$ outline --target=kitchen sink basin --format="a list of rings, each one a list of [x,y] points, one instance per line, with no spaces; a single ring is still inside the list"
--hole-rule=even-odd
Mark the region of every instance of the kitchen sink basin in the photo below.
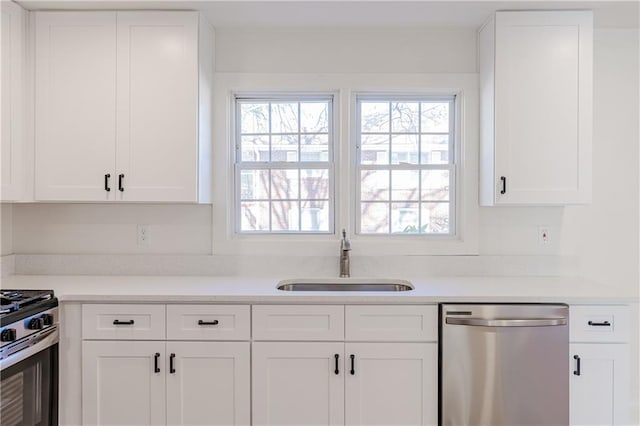
[[[327,292],[345,291],[348,292],[397,292],[410,291],[414,289],[411,283],[405,280],[387,279],[364,279],[342,278],[334,279],[302,279],[284,280],[278,283],[277,289],[283,291],[304,291]]]

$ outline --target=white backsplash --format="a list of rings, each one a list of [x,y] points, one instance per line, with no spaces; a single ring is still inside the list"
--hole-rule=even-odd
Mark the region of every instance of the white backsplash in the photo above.
[[[16,274],[39,275],[182,275],[274,277],[290,278],[295,277],[336,277],[339,271],[338,256],[222,256],[200,255],[17,255],[4,257]],[[383,277],[416,278],[440,276],[575,276],[579,274],[579,259],[574,256],[496,256],[351,256],[351,275],[355,277]]]

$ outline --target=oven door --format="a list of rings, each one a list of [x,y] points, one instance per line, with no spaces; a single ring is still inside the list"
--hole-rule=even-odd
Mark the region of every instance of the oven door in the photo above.
[[[32,344],[0,361],[0,422],[3,426],[24,425],[44,426],[49,425],[58,426],[58,329],[34,340]]]

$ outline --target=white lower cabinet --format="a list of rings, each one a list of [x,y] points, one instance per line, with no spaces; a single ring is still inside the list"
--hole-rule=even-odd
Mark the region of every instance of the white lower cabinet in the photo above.
[[[397,343],[279,342],[256,342],[253,347],[252,367],[253,375],[253,425],[295,425],[433,425],[437,424],[437,343]]]
[[[165,382],[166,378],[164,370],[156,370],[156,357],[158,365],[165,357],[165,342],[143,341],[84,341],[83,346],[82,384],[83,388],[83,425],[141,425],[165,425]]]
[[[166,403],[167,425],[207,425],[211,426],[250,425],[250,384],[249,363],[250,355],[248,342],[166,342],[167,361],[166,370],[168,372],[166,382],[167,398]]]
[[[585,426],[590,425],[605,426],[630,425],[629,412],[630,385],[629,344],[577,343],[572,343],[570,347],[571,357],[570,401],[570,425],[575,426]]]
[[[253,425],[295,425],[300,426],[344,425],[344,343],[332,342],[258,342],[253,344],[252,359],[252,367]]]
[[[346,343],[345,348],[346,371],[345,380],[345,423],[350,426],[385,425],[436,425],[438,420],[437,411],[438,391],[437,387],[438,361],[437,343]]]

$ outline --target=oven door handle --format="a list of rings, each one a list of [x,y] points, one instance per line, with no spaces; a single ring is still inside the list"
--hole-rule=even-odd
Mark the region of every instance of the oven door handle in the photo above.
[[[31,343],[23,349],[16,352],[8,356],[7,358],[0,360],[0,371],[10,367],[39,352],[52,346],[59,342],[59,331],[57,326],[49,329],[45,332],[39,334],[31,339]]]

